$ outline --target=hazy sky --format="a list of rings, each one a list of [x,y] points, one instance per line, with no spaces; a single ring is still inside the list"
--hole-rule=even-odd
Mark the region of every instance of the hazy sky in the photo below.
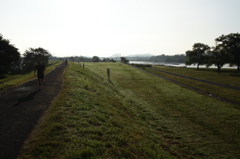
[[[0,0],[0,33],[13,44],[23,53],[27,49],[41,47],[48,50],[55,56],[77,56],[81,55],[86,56],[103,56],[107,57],[117,53],[124,55],[149,53],[156,55],[166,54],[167,55],[184,54],[187,50],[191,49],[193,44],[199,42],[207,44],[211,46],[215,44],[214,39],[223,34],[236,33],[240,31],[240,0]]]

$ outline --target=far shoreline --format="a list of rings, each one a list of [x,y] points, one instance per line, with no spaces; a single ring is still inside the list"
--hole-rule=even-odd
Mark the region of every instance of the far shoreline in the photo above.
[[[147,64],[154,65],[159,66],[157,65],[166,66],[180,67],[191,68],[197,68],[197,65],[185,65],[185,63],[169,62],[163,62],[147,61],[129,61],[129,64]],[[229,69],[237,69],[237,66],[234,66],[230,67],[229,64],[225,64],[222,68]],[[200,65],[199,68],[207,68],[206,65]],[[216,66],[212,65],[212,66],[207,67],[209,68],[217,68]]]

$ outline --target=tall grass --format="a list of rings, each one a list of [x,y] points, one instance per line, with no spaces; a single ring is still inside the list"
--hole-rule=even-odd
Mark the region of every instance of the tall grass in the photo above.
[[[72,62],[65,72],[65,83],[61,93],[53,103],[49,110],[40,121],[38,125],[25,145],[19,158],[238,158],[240,154],[239,151],[239,143],[240,119],[239,115],[240,111],[232,106],[198,94],[143,72],[130,66],[118,63],[85,63],[85,69]],[[107,68],[110,68],[111,72],[110,82],[107,77]]]

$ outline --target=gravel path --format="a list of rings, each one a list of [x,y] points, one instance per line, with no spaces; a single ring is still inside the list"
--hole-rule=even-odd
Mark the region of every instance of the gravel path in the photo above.
[[[0,159],[16,159],[20,148],[31,132],[38,120],[42,115],[48,108],[51,102],[57,95],[61,89],[62,84],[63,80],[62,78],[62,74],[66,66],[64,62],[56,67],[53,71],[45,75],[45,80],[46,84],[41,91],[38,87],[38,83],[37,79],[28,82],[20,86],[6,90],[3,92],[1,92],[0,101]]]

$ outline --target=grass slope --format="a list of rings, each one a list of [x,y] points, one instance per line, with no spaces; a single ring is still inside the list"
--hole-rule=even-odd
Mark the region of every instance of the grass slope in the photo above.
[[[238,150],[240,139],[238,135],[240,130],[240,124],[239,110],[230,105],[226,104],[198,94],[145,73],[130,66],[118,63],[85,63],[85,69],[72,62],[65,72],[65,83],[62,91],[53,103],[48,112],[44,115],[35,129],[29,139],[23,147],[19,158],[238,158],[240,154]],[[111,69],[111,81],[108,81],[106,69]]]

